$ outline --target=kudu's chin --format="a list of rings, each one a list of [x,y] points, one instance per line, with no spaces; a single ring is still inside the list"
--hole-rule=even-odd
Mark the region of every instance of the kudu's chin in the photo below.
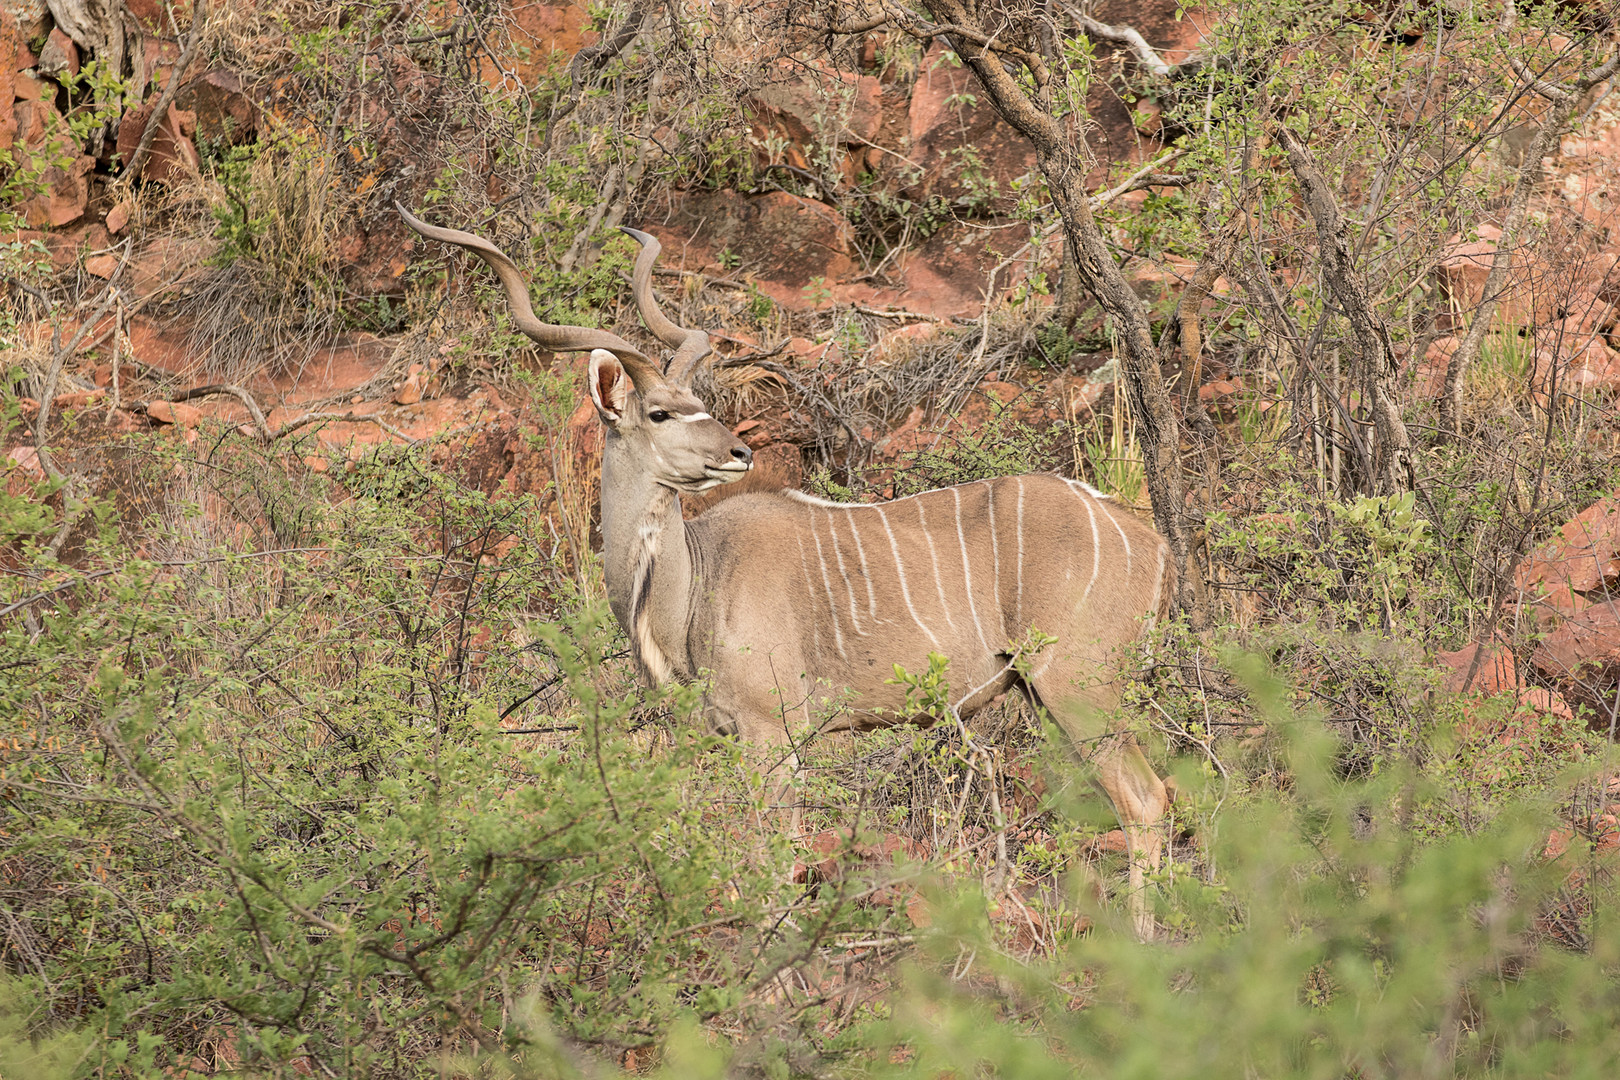
[[[669,485],[684,493],[691,494],[700,494],[742,479],[752,468],[751,464],[744,464],[739,467],[711,467],[706,469],[704,477],[698,479],[673,481]]]

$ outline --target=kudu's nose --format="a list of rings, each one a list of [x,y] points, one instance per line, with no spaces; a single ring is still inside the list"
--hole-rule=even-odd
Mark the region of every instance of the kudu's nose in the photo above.
[[[731,453],[734,458],[746,464],[750,464],[753,456],[753,452],[747,445],[739,444],[732,448]]]

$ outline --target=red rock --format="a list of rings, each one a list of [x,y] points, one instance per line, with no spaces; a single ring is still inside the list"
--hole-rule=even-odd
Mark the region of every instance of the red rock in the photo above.
[[[916,322],[888,331],[881,336],[873,349],[869,363],[873,365],[887,365],[903,359],[915,352],[917,346],[932,339],[938,333],[938,324],[930,322]]]
[[[1082,420],[1094,410],[1112,384],[1095,381],[1089,375],[1076,377],[1065,377],[1063,398],[1067,415],[1070,420]]]
[[[1515,690],[1519,683],[1516,661],[1511,651],[1499,643],[1485,646],[1485,654],[1475,667],[1475,657],[1482,647],[1478,642],[1456,651],[1438,654],[1437,660],[1448,672],[1445,688],[1449,693],[1462,693],[1465,689],[1464,683],[1469,677],[1470,668],[1474,668],[1472,680],[1466,687],[1467,691],[1487,696]]]
[[[856,303],[883,308],[894,307],[938,318],[977,317],[982,313],[989,273],[1016,245],[1009,233],[992,233],[988,239],[984,231],[964,225],[947,225],[900,257],[894,274],[902,283],[894,289],[861,282],[833,289],[835,299],[841,303]],[[1004,268],[997,277],[997,298],[1022,281],[1022,267]]]
[[[1442,311],[1448,312],[1442,321],[1450,330],[1466,326],[1479,302],[1502,235],[1500,227],[1483,222],[1476,229],[1477,239],[1470,240],[1459,235],[1453,236],[1441,253],[1437,275],[1443,298]],[[1537,306],[1533,293],[1533,281],[1550,279],[1545,269],[1533,266],[1531,254],[1520,249],[1511,260],[1496,315],[1506,326],[1528,325],[1534,320]],[[1539,309],[1544,312],[1557,306],[1542,304]]]
[[[7,455],[10,470],[18,471],[36,481],[44,481],[47,475],[40,462],[37,450],[33,446],[23,447],[19,446],[9,451]]]
[[[1620,492],[1594,503],[1562,527],[1559,537],[1538,548],[1516,569],[1515,578],[1521,593],[1532,596],[1549,594],[1560,584],[1578,594],[1613,588],[1620,583]]]
[[[159,33],[167,30],[167,22],[165,16],[165,5],[162,0],[125,0],[125,5],[129,12],[142,27],[151,32]]]
[[[33,228],[59,228],[72,224],[83,216],[88,204],[89,186],[88,177],[95,164],[95,159],[87,154],[72,159],[65,168],[52,163],[43,169],[40,178],[46,189],[24,202],[21,209],[29,226]]]
[[[119,260],[114,256],[109,254],[90,257],[85,260],[84,267],[88,274],[105,279],[110,279],[118,268]]]
[[[110,363],[98,364],[94,370],[92,380],[98,387],[110,387],[112,382],[112,368]],[[119,364],[119,375],[121,387],[126,387],[139,378],[139,370],[129,364]]]
[[[948,199],[990,199],[994,204],[1015,202],[1010,182],[1036,168],[1036,155],[1030,142],[1001,120],[966,66],[946,59],[947,49],[939,42],[929,48],[912,91],[909,113],[910,138],[907,156],[924,170],[921,176],[908,190],[911,197],[923,199],[936,194]]]
[[[195,131],[196,115],[172,104],[149,148],[147,160],[141,168],[141,177],[157,182],[167,182],[181,178],[196,172],[200,160],[190,136]],[[117,145],[119,160],[127,166],[133,156],[152,117],[156,104],[155,99],[125,113],[119,127]]]
[[[841,830],[824,830],[805,839],[808,862],[798,862],[795,867],[795,880],[806,882],[841,880],[846,872],[846,864],[892,863],[900,859],[924,859],[928,853],[926,846],[909,838],[894,834],[885,834],[875,843],[851,843],[849,834]],[[875,893],[874,901],[882,902]]]
[[[80,67],[79,48],[60,28],[53,28],[41,49],[38,60],[38,70],[47,75],[59,75],[65,71],[69,76],[78,74]]]
[[[163,401],[156,401],[148,404],[147,415],[161,424],[172,424],[182,428],[193,428],[202,420],[202,412],[197,408],[188,404]]]
[[[1594,605],[1564,620],[1557,629],[1539,644],[1533,656],[1537,669],[1558,684],[1564,697],[1574,703],[1587,706],[1592,712],[1591,721],[1596,730],[1607,730],[1616,706],[1616,694],[1620,687],[1620,601],[1610,599]]]
[[[109,212],[105,220],[105,225],[109,232],[115,235],[121,233],[128,224],[133,205],[128,199],[118,202]]]
[[[93,391],[74,391],[57,395],[52,400],[53,409],[81,408],[100,400],[104,395],[100,389]]]
[[[560,59],[571,57],[584,47],[598,41],[598,34],[591,29],[593,23],[588,3],[580,2],[536,2],[532,0],[514,0],[507,9],[504,39],[498,38],[494,44],[501,66],[515,75],[526,86],[535,86]],[[497,83],[502,75],[486,60],[480,68],[481,77],[488,83]]]
[[[175,105],[195,115],[195,135],[216,144],[238,145],[250,141],[257,130],[260,114],[258,105],[244,91],[239,75],[232,70],[216,69],[189,80],[176,94]]]
[[[51,135],[62,132],[62,124],[60,115],[51,101],[24,98],[10,106],[13,123],[14,142],[30,149],[37,150],[45,146],[47,140]],[[58,138],[53,149],[68,152],[72,148]]]
[[[759,88],[750,101],[751,118],[762,128],[773,128],[808,153],[822,147],[853,142],[862,146],[878,139],[883,120],[881,99],[882,87],[877,77],[841,72],[808,70],[801,64],[779,65],[782,77]]]
[[[396,385],[393,400],[396,404],[405,405],[415,404],[422,399],[425,377],[423,373],[423,364],[414,364],[410,367],[406,380]]]
[[[0,65],[0,151],[9,150],[15,141],[18,126],[14,104],[14,92],[15,74],[6,65]],[[3,60],[4,42],[0,39],[0,60]]]
[[[53,81],[41,78],[30,70],[18,70],[13,77],[13,87],[15,99],[19,101],[31,101],[53,103],[59,88]]]
[[[1563,720],[1574,720],[1574,711],[1565,698],[1555,691],[1542,687],[1533,687],[1521,690],[1519,700],[1521,709],[1526,709],[1534,713]]]
[[[1585,397],[1595,393],[1613,394],[1620,391],[1620,355],[1609,347],[1600,334],[1562,334],[1562,327],[1556,325],[1547,331],[1537,335],[1534,387],[1539,397],[1544,398],[1554,392]]]
[[[1116,854],[1123,855],[1128,853],[1128,839],[1122,829],[1115,829],[1108,832],[1089,838],[1083,842],[1084,849],[1093,857],[1105,854]]]
[[[5,0],[0,5],[0,25],[16,33],[21,41],[43,36],[52,24],[48,0]],[[11,60],[9,54],[2,59]]]
[[[328,471],[330,467],[330,463],[325,457],[317,455],[310,455],[303,458],[303,462],[312,472],[319,473],[323,473]]]
[[[146,297],[164,289],[176,287],[206,270],[208,257],[213,254],[217,243],[213,239],[171,235],[163,235],[155,238],[133,254],[125,278],[135,296]]]
[[[779,191],[751,197],[732,191],[688,193],[675,206],[666,227],[648,226],[664,242],[666,267],[676,252],[683,252],[683,269],[727,277],[736,271],[757,276],[761,286],[779,303],[800,310],[814,306],[818,297],[806,294],[819,280],[823,288],[850,275],[854,269],[854,231],[846,220],[828,205]]]
[[[1232,396],[1241,390],[1241,385],[1230,380],[1221,379],[1207,383],[1200,387],[1198,393],[1199,400],[1206,403]]]

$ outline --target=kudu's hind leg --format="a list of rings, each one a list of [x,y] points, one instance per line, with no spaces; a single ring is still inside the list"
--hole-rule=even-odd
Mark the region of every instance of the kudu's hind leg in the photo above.
[[[1148,902],[1145,877],[1158,869],[1164,845],[1163,819],[1171,800],[1165,783],[1154,772],[1131,733],[1119,733],[1106,738],[1093,758],[1098,780],[1114,807],[1126,837],[1128,850],[1130,901],[1135,931],[1142,941],[1152,940],[1157,930]]]
[[[1077,697],[1073,686],[1052,671],[1034,677],[1035,694],[1082,753],[1089,756],[1097,781],[1113,805],[1128,844],[1130,905],[1135,931],[1143,941],[1154,939],[1156,928],[1146,892],[1146,877],[1158,869],[1164,846],[1163,820],[1170,802],[1170,792],[1144,756],[1133,735],[1127,732],[1106,733],[1103,718],[1116,701],[1107,685],[1093,685]],[[1101,742],[1091,743],[1101,733]]]

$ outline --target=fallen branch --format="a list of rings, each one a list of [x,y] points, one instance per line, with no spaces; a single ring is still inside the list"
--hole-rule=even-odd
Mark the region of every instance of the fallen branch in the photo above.
[[[244,389],[232,384],[211,384],[188,389],[167,400],[174,403],[220,394],[228,394],[236,397],[243,402],[253,419],[262,440],[268,442],[273,440],[264,414],[252,396]]]
[[[1163,77],[1168,76],[1173,70],[1133,26],[1116,26],[1104,23],[1065,4],[1070,17],[1090,36],[1129,46],[1143,66],[1155,75]]]

